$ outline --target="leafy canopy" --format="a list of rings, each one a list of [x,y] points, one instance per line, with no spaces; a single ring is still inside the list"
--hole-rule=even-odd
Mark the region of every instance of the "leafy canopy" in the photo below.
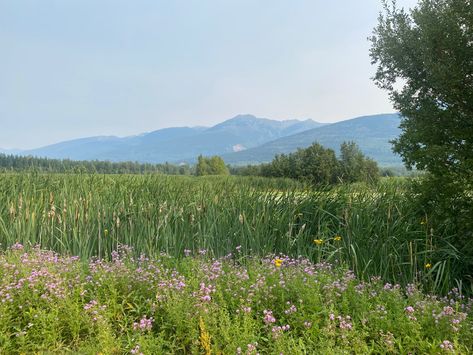
[[[428,171],[426,177],[414,185],[414,202],[418,204],[418,210],[430,216],[432,231],[443,229],[453,238],[449,241],[456,251],[451,257],[460,269],[456,274],[463,274],[465,280],[469,279],[473,285],[473,92],[473,0],[420,0],[417,6],[408,12],[398,8],[394,2],[389,5],[384,3],[385,14],[379,16],[379,22],[371,39],[371,53],[372,63],[378,65],[374,81],[380,87],[388,91],[394,106],[404,117],[401,123],[402,134],[394,142],[394,151],[401,155],[407,167],[415,167]]]
[[[428,171],[436,175],[449,174],[471,174],[473,169],[473,0],[421,0],[418,6],[408,12],[396,7],[395,1],[390,5],[384,3],[385,14],[379,16],[379,23],[370,39],[372,44],[371,53],[372,63],[378,65],[374,80],[379,87],[387,90],[394,105],[404,118],[401,124],[402,134],[394,143],[395,152],[400,153],[406,165]]]
[[[372,182],[377,180],[379,176],[378,166],[375,161],[365,157],[357,145],[353,142],[344,142],[341,146],[341,157],[338,161],[334,150],[326,148],[315,142],[310,146],[304,149],[300,148],[294,153],[276,155],[272,162],[261,166],[261,175],[273,177],[283,177],[296,179],[306,181],[313,184],[322,184],[327,185],[339,182],[354,182],[361,181]]]
[[[229,171],[222,158],[218,156],[204,157],[201,154],[198,158],[198,162],[196,166],[196,176],[213,175],[229,175]]]

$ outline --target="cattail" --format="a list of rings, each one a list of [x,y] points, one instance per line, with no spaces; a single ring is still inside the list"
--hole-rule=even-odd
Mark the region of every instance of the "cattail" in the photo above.
[[[15,218],[16,214],[16,211],[14,206],[12,205],[11,204],[9,211],[10,216],[11,218]]]

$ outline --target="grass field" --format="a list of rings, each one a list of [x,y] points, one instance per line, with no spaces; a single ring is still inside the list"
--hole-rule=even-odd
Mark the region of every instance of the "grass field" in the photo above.
[[[233,177],[174,177],[154,175],[110,175],[4,174],[0,177],[0,242],[4,252],[0,256],[0,353],[30,353],[36,351],[104,353],[293,353],[333,352],[380,353],[434,353],[453,350],[462,354],[472,350],[470,301],[465,298],[461,283],[456,280],[454,270],[458,258],[448,239],[431,228],[429,217],[420,215],[407,198],[407,179],[386,179],[375,185],[353,185],[314,189],[289,180]],[[428,294],[445,295],[441,299]]]
[[[332,189],[307,189],[289,180],[209,177],[205,178],[125,175],[39,175],[14,174],[0,176],[0,242],[5,248],[17,242],[78,256],[87,259],[94,256],[107,258],[119,244],[132,245],[136,252],[154,256],[162,252],[178,257],[184,255],[184,250],[207,249],[212,256],[223,256],[240,246],[243,254],[264,256],[270,253],[283,253],[292,257],[303,256],[315,261],[326,261],[342,264],[354,270],[359,277],[381,276],[387,281],[405,284],[420,281],[433,290],[447,290],[455,284],[446,271],[455,256],[447,241],[430,230],[428,218],[417,215],[404,195],[404,184],[402,180],[388,180],[374,187],[365,185],[343,186]]]

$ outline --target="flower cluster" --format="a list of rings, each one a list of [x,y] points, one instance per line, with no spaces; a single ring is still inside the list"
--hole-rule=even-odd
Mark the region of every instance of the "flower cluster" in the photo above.
[[[277,339],[283,332],[288,331],[289,331],[290,327],[290,325],[284,325],[282,326],[274,326],[272,329],[272,335],[274,339]]]
[[[294,352],[320,353],[326,351],[317,344],[332,344],[328,351],[335,353],[370,351],[374,352],[397,353],[414,345],[405,342],[414,331],[416,337],[424,340],[412,349],[421,354],[430,351],[463,353],[473,346],[472,300],[467,298],[458,290],[453,290],[444,297],[426,295],[414,284],[404,287],[376,277],[361,282],[352,271],[326,263],[314,263],[304,258],[293,258],[282,255],[270,255],[263,259],[252,258],[242,259],[240,255],[213,258],[200,255],[175,260],[163,253],[154,258],[134,254],[131,248],[121,246],[108,260],[96,258],[86,262],[36,248],[30,249],[16,246],[0,256],[0,312],[13,322],[3,325],[7,332],[1,334],[8,342],[0,342],[0,353],[26,352],[47,349],[55,344],[45,343],[26,349],[22,344],[33,344],[41,339],[50,340],[51,329],[68,329],[54,337],[70,350],[80,353],[90,352],[90,344],[102,344],[103,336],[118,339],[105,351],[137,354],[158,353],[180,348],[184,344],[194,351],[236,350],[237,354],[288,353],[288,343],[295,347]],[[231,340],[219,336],[219,332],[235,335]],[[303,347],[297,348],[301,338],[304,342]],[[200,334],[196,339],[195,330],[200,328]]]
[[[140,320],[139,322],[134,322],[133,324],[133,328],[134,330],[145,331],[149,331],[152,329],[153,323],[154,321],[152,317],[150,318],[145,317],[147,316],[143,316]]]
[[[264,323],[268,325],[276,322],[276,318],[273,316],[273,312],[270,310],[265,310],[263,311],[264,317],[263,316]]]

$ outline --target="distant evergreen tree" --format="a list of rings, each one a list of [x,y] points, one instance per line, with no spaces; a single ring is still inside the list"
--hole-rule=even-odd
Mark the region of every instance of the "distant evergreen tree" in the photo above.
[[[66,173],[89,173],[112,174],[142,174],[157,173],[173,175],[187,175],[191,174],[191,167],[188,165],[181,165],[179,166],[167,163],[163,164],[151,164],[147,163],[143,164],[135,162],[118,162],[114,163],[107,161],[85,161],[57,160],[53,159],[18,156],[0,154],[0,171],[18,171]]]

